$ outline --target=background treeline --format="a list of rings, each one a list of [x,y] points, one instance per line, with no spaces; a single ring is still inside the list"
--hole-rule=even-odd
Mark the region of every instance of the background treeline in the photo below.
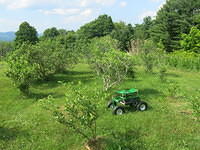
[[[148,17],[144,18],[143,23],[134,25],[123,23],[125,22],[114,22],[110,16],[106,15],[101,15],[96,19],[84,25],[76,31],[68,31],[64,29],[50,28],[45,30],[42,36],[39,37],[36,29],[27,22],[23,22],[16,33],[16,37],[15,41],[11,43],[3,42],[0,43],[0,56],[3,57],[9,54],[7,58],[9,69],[7,75],[12,78],[21,91],[26,93],[32,81],[39,80],[48,80],[48,77],[58,72],[62,72],[71,68],[75,64],[83,61],[91,65],[98,75],[102,75],[103,81],[106,83],[110,82],[110,85],[105,85],[105,89],[115,84],[116,81],[120,81],[125,77],[118,75],[125,70],[126,75],[134,72],[131,64],[143,64],[147,72],[152,72],[154,66],[158,66],[161,71],[168,66],[176,67],[185,69],[200,70],[200,56],[200,0],[195,0],[191,1],[185,0],[168,0],[164,6],[159,10],[155,19]],[[132,54],[131,63],[127,63],[124,58],[129,57],[128,52]],[[120,66],[123,71],[106,67],[118,64],[117,68]],[[113,72],[118,73],[117,78],[113,80],[111,76]],[[114,64],[110,63],[114,60],[120,60]],[[132,67],[127,68],[128,64]],[[106,64],[104,60],[108,60]],[[119,53],[113,51],[119,51]]]

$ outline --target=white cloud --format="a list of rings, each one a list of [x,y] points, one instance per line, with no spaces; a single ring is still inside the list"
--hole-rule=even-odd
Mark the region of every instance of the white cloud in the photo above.
[[[120,3],[121,8],[122,7],[126,7],[127,6],[127,2],[123,1],[121,2]]]
[[[94,15],[94,11],[91,9],[87,9],[80,12],[80,13],[75,15],[69,16],[64,19],[64,23],[67,24],[73,24],[77,23],[81,24],[89,21],[92,19],[93,19]]]
[[[46,15],[71,15],[75,14],[80,13],[80,9],[76,8],[65,9],[59,8],[54,8],[56,9],[48,10],[38,10],[41,12],[45,14]]]
[[[139,14],[139,19],[142,20],[143,20],[144,17],[150,16],[154,18],[159,10],[161,9],[166,2],[166,0],[164,1],[159,5],[155,11],[150,11],[150,10],[143,12],[140,16]],[[156,1],[162,1],[160,0],[150,0],[155,2]]]
[[[59,2],[59,5],[62,1],[64,4],[64,0],[0,0],[0,4],[4,5],[6,8],[11,9],[16,9],[27,8],[35,5],[42,4],[47,4],[45,5],[54,4],[58,4]]]
[[[80,16],[90,17],[92,15],[93,11],[92,9],[87,9],[83,11],[80,13]]]
[[[144,20],[142,19],[148,16],[155,17],[156,15],[156,11],[146,11],[142,13],[139,17],[140,20]]]
[[[115,4],[116,0],[79,0],[79,3],[78,4],[82,7],[86,7],[93,4],[97,4],[105,6],[106,5],[111,5]]]
[[[4,6],[9,9],[17,9],[28,8],[34,6],[48,6],[52,4],[58,7],[58,6],[63,7],[67,5],[71,5],[76,6],[86,7],[90,5],[97,4],[95,5],[109,6],[115,4],[117,0],[78,0],[74,1],[66,0],[0,0],[0,4]]]

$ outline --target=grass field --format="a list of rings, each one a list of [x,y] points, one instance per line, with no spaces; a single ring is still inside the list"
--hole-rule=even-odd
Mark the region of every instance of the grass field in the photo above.
[[[101,115],[97,122],[98,126],[98,135],[107,137],[109,142],[107,149],[110,150],[124,150],[128,149],[139,150],[200,150],[200,123],[195,121],[190,104],[188,100],[188,96],[200,96],[200,73],[196,72],[185,72],[178,70],[169,70],[167,74],[167,80],[175,81],[179,88],[175,95],[170,96],[169,89],[171,88],[169,83],[160,81],[156,73],[150,74],[145,73],[142,68],[137,68],[136,79],[128,79],[116,88],[119,89],[135,87],[139,89],[141,97],[150,105],[149,111],[143,112],[131,111],[121,116],[113,116],[112,113],[105,108],[107,101],[102,101]],[[49,81],[41,83],[35,83],[31,88],[32,93],[30,98],[22,97],[19,91],[15,88],[10,80],[5,75],[6,67],[5,63],[0,62],[0,150],[84,150],[84,139],[80,137],[64,126],[55,121],[51,114],[42,108],[38,100],[51,94],[55,99],[55,103],[62,105],[65,101],[65,88],[57,81],[74,82],[82,81],[87,86],[94,88],[94,84],[98,83],[98,88],[102,87],[101,81],[89,68],[86,64],[80,64],[70,71],[62,74],[55,74]]]

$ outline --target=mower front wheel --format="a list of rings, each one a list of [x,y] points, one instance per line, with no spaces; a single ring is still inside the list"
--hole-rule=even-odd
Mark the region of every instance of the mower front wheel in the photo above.
[[[137,110],[142,111],[146,111],[148,106],[146,102],[141,101],[137,106]]]
[[[114,108],[113,113],[115,115],[121,115],[125,113],[125,111],[123,107],[120,107],[118,106]]]

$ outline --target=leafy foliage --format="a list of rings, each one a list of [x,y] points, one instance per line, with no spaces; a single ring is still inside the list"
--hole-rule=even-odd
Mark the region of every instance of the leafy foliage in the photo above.
[[[79,29],[78,32],[77,32],[80,37],[81,38],[92,39],[90,38],[105,36],[111,33],[114,28],[114,25],[111,17],[106,15],[100,15],[97,19],[87,24],[86,24]]]
[[[60,33],[57,29],[58,28],[53,27],[52,28],[46,29],[43,34],[43,38],[46,39],[53,39],[57,37]]]
[[[109,36],[105,36],[107,37],[97,38],[92,40],[90,45],[89,46],[89,51],[87,55],[88,61],[91,66],[95,71],[102,79],[104,84],[104,89],[107,90],[124,80],[131,71],[132,71],[133,74],[133,67],[132,69],[133,61],[130,56],[126,53],[122,52],[118,49],[118,41],[113,39]]]
[[[177,51],[167,55],[167,62],[169,66],[170,64],[170,66],[182,69],[195,70],[200,70],[200,58],[199,54],[193,53],[195,52],[185,51]]]
[[[124,51],[128,51],[130,49],[131,39],[132,41],[134,31],[132,25],[130,24],[127,25],[123,22],[118,22],[120,23],[115,23],[114,25],[115,27],[111,34],[110,34],[112,38],[118,40],[119,42],[119,48]]]
[[[200,4],[199,0],[187,1],[189,0],[168,0],[164,6],[158,11],[154,24],[151,35],[153,37],[154,41],[159,42],[161,41],[164,45],[165,51],[170,52],[180,49],[180,44],[179,40],[181,39],[181,34],[184,33],[189,33],[191,27],[197,24],[199,24],[195,18],[196,15],[198,15]]]
[[[154,52],[155,52],[157,48],[155,44],[152,42],[154,41],[146,40],[142,46],[141,49],[141,58],[144,64],[145,68],[145,69],[147,72],[151,72],[153,71],[153,67],[155,63],[155,56]]]
[[[58,122],[59,122],[67,127],[71,128],[74,132],[80,135],[88,140],[96,139],[97,137],[97,125],[96,121],[99,117],[99,113],[98,106],[101,99],[104,99],[99,95],[103,93],[97,91],[97,89],[90,91],[87,87],[83,87],[80,81],[76,87],[77,88],[73,87],[75,86],[63,84],[66,88],[67,93],[66,94],[66,101],[65,105],[60,107],[56,106],[52,103],[54,98],[50,97],[49,97],[47,101],[46,99],[41,101],[44,108],[45,108],[51,111]]]
[[[150,38],[151,30],[152,27],[154,22],[150,16],[147,16],[149,17],[145,17],[143,20],[143,23],[141,24],[136,24],[136,26],[134,28],[134,35],[133,35],[135,40],[139,39],[140,40],[146,40]]]
[[[112,50],[105,53],[104,54],[101,58],[96,58],[95,63],[96,65],[94,66],[97,74],[102,77],[104,88],[106,91],[115,85],[119,84],[121,82],[127,77],[128,73],[132,67],[133,63],[130,56],[125,53],[116,50]]]
[[[0,57],[4,57],[5,56],[14,49],[14,46],[12,42],[0,42]]]
[[[181,40],[181,45],[184,50],[188,51],[197,52],[195,53],[200,53],[200,30],[196,27],[192,27],[189,34],[183,34],[182,36],[183,40]]]
[[[24,22],[20,24],[19,29],[16,33],[15,46],[17,48],[19,48],[23,43],[27,43],[34,44],[38,41],[37,33],[36,29],[32,26],[30,26],[28,22]]]
[[[31,49],[30,45],[27,45],[23,44],[19,49],[14,51],[12,55],[9,56],[7,61],[9,66],[9,69],[7,73],[7,76],[11,78],[16,86],[20,89],[21,92],[25,94],[28,94],[29,91],[28,90],[30,85],[32,81],[38,78],[37,70],[38,66],[37,64],[30,62],[30,55]]]

